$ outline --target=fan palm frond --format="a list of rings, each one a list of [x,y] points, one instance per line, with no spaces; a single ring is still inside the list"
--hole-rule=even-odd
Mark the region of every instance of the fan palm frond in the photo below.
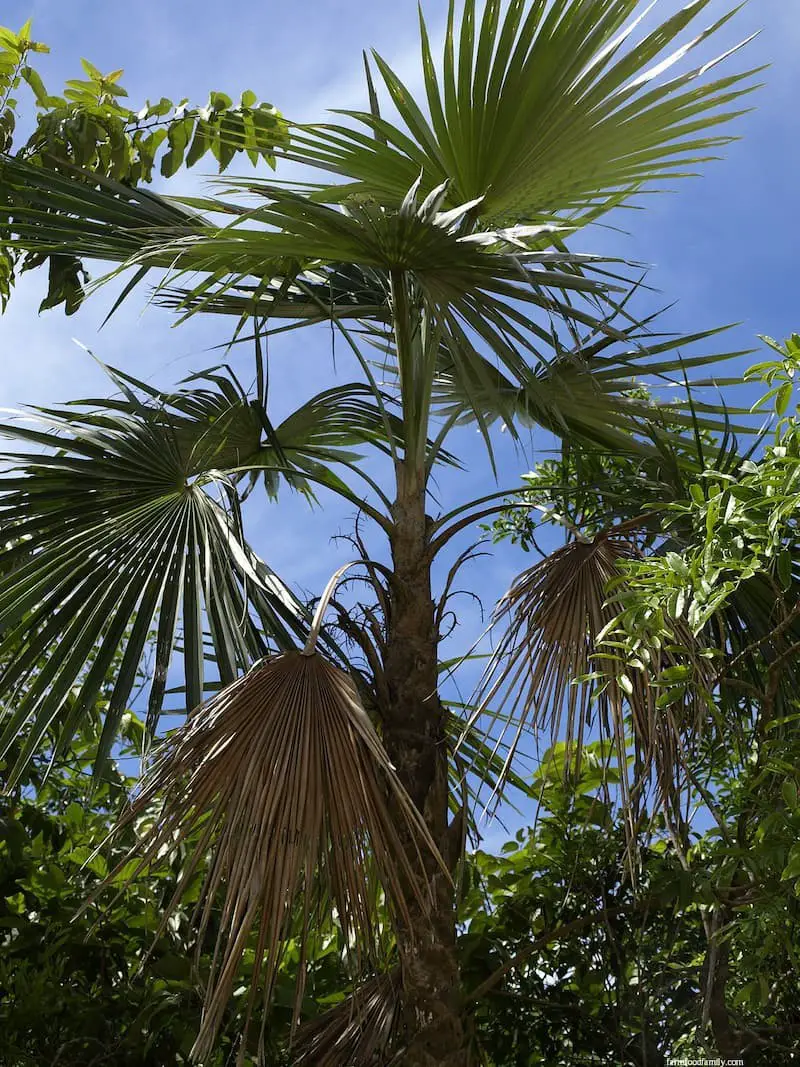
[[[316,1018],[310,1020],[299,1027],[293,1046],[294,1067],[384,1067],[397,1061],[400,1053],[397,1044],[402,1019],[399,989],[399,976],[395,971],[375,976],[360,984],[356,991],[342,1002]]]
[[[256,946],[246,1026],[254,1010],[261,985],[265,1010],[271,999],[274,981],[289,933],[299,930],[301,962],[306,959],[305,943],[316,920],[333,906],[358,971],[378,957],[388,936],[378,915],[378,889],[383,888],[390,914],[413,930],[409,907],[426,910],[430,905],[429,893],[403,846],[402,839],[439,856],[422,818],[402,787],[361,704],[351,677],[314,651],[294,651],[270,657],[191,715],[171,736],[144,779],[141,791],[120,825],[128,825],[163,797],[158,818],[109,881],[136,855],[140,871],[182,842],[196,838],[179,884],[161,922],[165,925],[210,849],[212,857],[197,908],[198,946],[202,944],[216,899],[223,896],[219,935],[206,985],[203,1022],[192,1054],[201,1059],[211,1051],[245,948]],[[299,966],[296,1011],[302,996],[305,969]]]
[[[294,293],[288,316],[295,317],[299,295],[304,295],[315,316],[329,316],[330,304],[324,290],[329,273],[338,283],[343,264],[354,264],[384,290],[377,323],[408,321],[395,340],[405,442],[409,453],[422,457],[426,448],[432,386],[443,349],[466,396],[477,395],[470,409],[485,431],[477,390],[493,394],[496,408],[506,406],[478,348],[486,347],[513,381],[528,381],[532,364],[544,365],[553,346],[556,321],[625,337],[610,323],[606,304],[613,285],[595,258],[559,249],[541,250],[550,227],[518,227],[478,230],[466,224],[474,204],[466,203],[445,212],[446,185],[421,198],[415,181],[398,209],[388,210],[374,203],[353,203],[342,211],[265,183],[241,183],[242,192],[258,192],[257,205],[222,227],[207,222],[189,233],[182,221],[171,234],[143,224],[134,233],[142,238],[139,249],[131,253],[131,226],[118,227],[117,205],[129,198],[125,189],[92,188],[85,182],[74,183],[67,199],[55,175],[47,212],[20,205],[11,228],[33,218],[23,241],[41,251],[94,254],[81,240],[69,212],[85,212],[91,234],[103,232],[103,257],[142,271],[152,267],[169,269],[168,302],[175,303],[174,280],[192,273],[200,279],[179,297],[185,311],[219,310],[232,289],[235,309],[246,310],[236,287],[249,284],[267,319],[280,317],[288,306],[287,294]],[[4,169],[24,182],[25,164],[7,160]],[[513,408],[505,412],[507,422],[513,422]],[[212,200],[204,204],[212,212],[218,204]]]
[[[694,0],[646,33],[639,30],[653,4],[641,11],[640,0],[555,0],[551,3],[487,0],[481,14],[475,0],[451,1],[441,64],[434,58],[424,18],[420,23],[427,114],[388,64],[376,54],[374,59],[402,124],[396,125],[375,112],[341,112],[358,127],[331,123],[293,128],[289,157],[338,175],[344,183],[327,191],[329,196],[371,195],[386,204],[399,205],[412,181],[421,173],[423,193],[445,181],[451,181],[450,205],[484,197],[477,214],[490,221],[565,221],[578,228],[643,188],[687,172],[733,139],[714,130],[742,113],[742,98],[754,88],[754,69],[709,80],[706,75],[737,49],[665,79],[692,52],[720,30],[739,11],[736,7],[681,44],[681,36],[710,5],[710,0]]]
[[[746,422],[730,426],[730,415],[747,416],[747,409],[724,408],[721,404],[709,404],[698,414],[684,382],[676,380],[681,372],[682,358],[660,358],[664,345],[641,338],[633,349],[620,343],[618,353],[598,362],[580,346],[567,351],[554,339],[557,355],[532,367],[518,370],[513,377],[476,351],[471,362],[456,369],[448,353],[441,352],[433,389],[433,410],[456,425],[476,421],[475,410],[486,425],[501,419],[515,436],[523,427],[541,426],[560,438],[580,439],[616,453],[641,454],[659,449],[662,437],[686,431],[687,435],[696,427],[718,433],[734,430],[745,435],[753,431]],[[709,369],[741,353],[723,352],[696,357]],[[667,387],[673,394],[665,401],[641,394],[643,385]],[[702,341],[718,331],[709,331],[697,337]],[[692,356],[686,359],[686,369],[691,369]],[[691,347],[690,339],[683,341],[683,347]]]
[[[257,281],[240,281],[234,285],[224,282],[198,296],[192,288],[166,284],[157,287],[153,298],[158,305],[185,315],[191,315],[199,311],[232,316],[244,321],[249,317],[266,322],[271,319],[290,321],[283,329],[291,329],[300,324],[358,319],[388,323],[390,319],[385,280],[378,271],[347,264],[334,264],[322,267],[317,273],[311,267],[304,272],[302,289],[289,281],[281,287],[266,285]]]
[[[305,608],[244,540],[235,481],[241,470],[263,472],[273,480],[285,474],[300,487],[323,452],[326,463],[351,458],[350,444],[372,439],[377,415],[366,421],[367,401],[344,386],[333,399],[328,395],[285,420],[287,452],[257,401],[250,401],[232,378],[216,372],[187,390],[166,395],[120,372],[110,371],[122,398],[55,409],[33,409],[25,421],[4,423],[0,433],[28,450],[3,452],[6,468],[0,501],[5,546],[0,553],[0,688],[9,711],[4,717],[0,748],[3,753],[24,728],[27,737],[11,775],[12,782],[51,728],[59,750],[69,743],[81,719],[101,696],[107,702],[97,766],[108,756],[151,640],[155,645],[155,663],[148,702],[148,732],[155,733],[175,645],[181,642],[187,708],[199,705],[208,676],[203,636],[208,632],[217,675],[224,685],[274,648],[292,649],[309,625]],[[324,484],[337,488],[335,475],[325,467]]]

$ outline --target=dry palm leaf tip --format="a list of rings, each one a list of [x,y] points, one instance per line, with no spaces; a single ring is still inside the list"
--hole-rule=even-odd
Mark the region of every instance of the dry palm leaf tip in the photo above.
[[[620,793],[628,819],[634,819],[636,807],[645,797],[649,777],[654,779],[657,802],[669,821],[678,821],[682,796],[680,774],[687,748],[695,743],[702,729],[713,668],[697,655],[697,642],[681,620],[674,621],[676,647],[662,645],[639,652],[647,661],[640,672],[627,676],[613,634],[627,590],[625,573],[617,566],[639,555],[630,523],[603,531],[592,540],[574,539],[521,574],[498,606],[491,626],[502,627],[502,635],[479,684],[469,726],[487,718],[500,729],[495,751],[507,746],[505,773],[509,771],[523,737],[545,733],[554,745],[559,738],[565,738],[564,765],[579,768],[587,732],[595,728],[614,747],[621,772]],[[656,686],[659,672],[680,662],[691,663],[699,685],[686,690],[681,706],[658,707]],[[630,776],[626,747],[629,732],[635,749],[634,774]],[[626,706],[631,717],[626,727]]]
[[[192,921],[197,923],[198,960],[215,902],[221,899],[222,911],[210,973],[205,976],[204,1020],[191,1054],[200,1061],[211,1052],[246,949],[256,947],[246,1017],[248,1029],[259,998],[265,1018],[288,938],[299,940],[300,952],[294,1012],[296,1021],[304,992],[306,944],[317,918],[335,908],[345,943],[353,946],[355,972],[376,961],[386,932],[377,917],[378,888],[384,892],[391,917],[411,929],[410,909],[429,908],[428,889],[412,869],[398,834],[409,834],[419,849],[437,851],[424,823],[397,778],[377,734],[362,705],[351,677],[315,651],[321,618],[341,572],[337,573],[323,596],[305,648],[268,657],[196,711],[168,739],[146,773],[139,794],[119,825],[128,825],[162,800],[158,818],[108,880],[113,880],[132,857],[138,856],[137,873],[186,842],[191,851],[156,936],[160,935],[201,866],[208,868]]]

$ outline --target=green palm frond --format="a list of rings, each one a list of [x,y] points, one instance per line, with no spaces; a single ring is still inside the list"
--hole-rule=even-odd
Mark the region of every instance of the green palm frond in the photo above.
[[[250,314],[267,330],[284,319],[292,323],[334,320],[357,349],[356,335],[343,321],[358,319],[366,339],[385,352],[385,370],[393,370],[403,411],[402,435],[408,454],[423,457],[431,413],[450,421],[475,420],[489,445],[488,425],[499,417],[513,432],[518,424],[536,422],[560,436],[575,431],[607,447],[620,448],[636,424],[659,423],[658,412],[627,394],[645,377],[673,381],[681,392],[686,371],[711,365],[738,353],[684,358],[678,349],[711,337],[714,330],[685,339],[660,337],[633,323],[627,308],[629,283],[615,267],[589,255],[569,252],[551,225],[480,229],[471,218],[482,198],[445,210],[448,182],[421,197],[419,175],[395,210],[367,200],[333,207],[265,182],[228,180],[227,190],[255,197],[252,208],[235,208],[227,201],[192,199],[193,210],[204,207],[207,218],[181,216],[171,231],[150,217],[150,200],[143,206],[106,181],[100,190],[81,182],[68,185],[68,198],[55,174],[46,211],[20,205],[13,226],[34,219],[23,240],[41,250],[93,255],[91,243],[102,233],[103,256],[138,270],[133,282],[152,267],[169,270],[167,280],[157,288],[155,299],[186,315],[204,312],[236,314],[241,328]],[[688,414],[681,398],[668,411],[670,421],[690,426],[699,413],[708,429],[724,430],[715,405]],[[83,244],[69,212],[85,213],[89,244]],[[26,165],[10,160],[4,166],[21,184],[27,179]],[[220,208],[233,219],[222,226],[209,220]],[[51,178],[35,175],[40,198]],[[146,216],[137,227],[129,219],[141,211]],[[116,215],[121,203],[125,220],[122,229]],[[131,252],[131,233],[141,244]]]
[[[515,436],[520,428],[539,425],[560,438],[580,439],[613,452],[642,455],[663,452],[675,458],[674,434],[685,432],[691,449],[690,435],[698,429],[727,436],[734,432],[749,434],[754,428],[746,422],[731,425],[730,416],[748,417],[750,409],[699,402],[694,392],[702,388],[742,384],[742,380],[713,375],[715,368],[747,353],[741,350],[703,351],[703,344],[723,331],[713,329],[686,336],[659,334],[652,326],[619,322],[623,314],[612,313],[606,322],[576,340],[552,335],[552,354],[531,365],[513,367],[515,374],[475,350],[472,366],[455,367],[449,353],[442,347],[432,393],[434,412],[458,425],[474,421],[473,410],[478,409],[486,425],[501,419]],[[707,374],[701,379],[688,377],[700,368]]]
[[[484,198],[478,212],[485,220],[550,221],[561,216],[579,227],[645,187],[682,174],[709,158],[733,138],[713,131],[742,113],[742,97],[754,89],[754,69],[711,80],[706,75],[737,49],[667,78],[686,56],[715,34],[738,12],[737,7],[681,44],[682,37],[711,2],[696,0],[648,31],[639,0],[555,0],[551,3],[489,0],[479,9],[475,0],[451,1],[441,64],[435,62],[424,18],[420,23],[427,114],[386,62],[375,54],[375,62],[402,122],[399,126],[372,112],[343,112],[357,127],[329,123],[293,128],[289,157],[336,174],[345,184],[327,189],[326,196],[372,196],[387,204],[400,204],[410,183],[421,173],[425,192],[449,179],[451,204]]]
[[[358,319],[389,323],[385,276],[374,270],[350,264],[332,264],[315,271],[309,268],[304,271],[302,289],[288,281],[285,285],[267,285],[254,281],[241,281],[234,285],[223,282],[205,291],[201,298],[190,288],[167,284],[159,286],[153,299],[161,306],[188,316],[198,311],[237,317],[244,322],[251,317],[256,321],[289,320],[286,330],[307,323]],[[245,336],[240,340],[253,340],[252,336]]]
[[[65,165],[64,173],[30,164],[19,158],[0,155],[0,181],[11,203],[3,205],[3,215],[14,220],[12,230],[21,248],[37,252],[61,252],[69,248],[80,249],[79,256],[92,260],[118,262],[134,254],[150,241],[195,234],[205,226],[202,218],[176,202],[149,191],[133,187]]]
[[[30,450],[3,452],[6,469],[0,501],[5,546],[0,553],[0,688],[7,708],[0,745],[4,753],[22,729],[27,734],[12,780],[50,729],[56,728],[59,747],[67,745],[83,715],[101,698],[108,702],[97,762],[108,757],[148,647],[155,642],[155,666],[149,689],[148,729],[155,732],[175,643],[181,641],[187,708],[200,704],[207,675],[204,633],[208,633],[219,679],[226,684],[272,648],[291,649],[308,628],[305,608],[244,540],[235,481],[241,472],[262,471],[271,479],[285,474],[299,488],[316,462],[348,461],[354,443],[370,439],[378,416],[362,426],[368,403],[345,386],[285,420],[287,450],[281,448],[280,428],[265,435],[265,412],[225,374],[207,374],[204,385],[166,395],[124,374],[111,371],[122,399],[89,402],[58,409],[34,409],[27,420],[0,425],[0,433]],[[336,478],[325,466],[325,484],[336,490]],[[106,688],[110,671],[116,679],[110,692]]]
[[[373,391],[368,385],[355,382],[335,386],[312,397],[284,419],[259,449],[242,464],[252,484],[261,473],[269,497],[275,499],[282,479],[297,490],[313,496],[314,487],[320,485],[335,491],[353,503],[364,505],[331,468],[339,464],[364,476],[359,467],[363,454],[360,448],[367,446],[389,455],[401,437],[400,421],[397,415],[376,404]]]
[[[383,297],[376,319],[381,323],[406,321],[395,340],[399,387],[407,452],[421,456],[425,449],[432,387],[444,349],[467,394],[493,391],[493,377],[479,348],[486,348],[510,376],[527,381],[531,364],[544,364],[553,345],[556,321],[624,338],[611,323],[607,303],[611,284],[594,257],[557,249],[541,249],[550,239],[550,227],[516,227],[477,231],[468,225],[471,203],[446,211],[442,209],[448,187],[442,186],[421,200],[416,181],[396,211],[373,203],[351,204],[343,211],[268,185],[249,181],[241,189],[259,193],[254,207],[222,227],[205,223],[189,235],[181,224],[173,236],[142,226],[136,232],[146,236],[137,252],[130,253],[130,227],[117,231],[116,204],[128,194],[123,190],[96,190],[83,183],[71,188],[71,209],[85,192],[85,207],[94,229],[104,231],[104,256],[140,270],[170,265],[167,302],[175,303],[174,279],[190,274],[201,279],[178,299],[185,311],[219,310],[232,292],[235,309],[244,314],[248,298],[237,287],[257,284],[257,299],[267,321],[285,313],[295,318],[300,295],[315,309],[310,319],[330,314],[324,291],[328,273],[340,285],[343,264],[355,265]],[[52,212],[45,214],[47,241],[40,250],[64,249],[59,240],[73,241],[72,232],[60,234],[58,206],[64,200],[56,177],[52,192]],[[486,431],[480,403],[473,402],[471,412]],[[80,242],[69,245],[72,255],[88,254]],[[503,392],[494,390],[496,404],[504,408]],[[115,232],[119,237],[118,253],[111,255]],[[511,423],[514,411],[508,408],[504,416]],[[5,166],[12,171],[20,165],[9,161]]]
[[[125,187],[105,180],[100,190],[50,173],[39,173],[21,160],[6,158],[2,166],[3,181],[23,187],[35,181],[38,197],[7,210],[17,244],[36,252],[61,252],[142,269],[168,269],[171,278],[197,272],[202,278],[185,296],[199,309],[206,295],[216,310],[225,291],[250,283],[251,300],[271,318],[281,316],[286,293],[319,295],[322,312],[330,302],[329,281],[341,289],[349,271],[360,271],[373,297],[383,288],[380,316],[385,320],[391,271],[410,275],[433,307],[450,307],[471,326],[489,296],[498,302],[494,333],[521,320],[507,307],[515,299],[582,322],[582,312],[565,304],[559,293],[604,296],[609,283],[587,277],[577,266],[591,266],[598,257],[542,248],[542,237],[551,233],[550,227],[516,227],[475,231],[463,228],[474,205],[466,203],[451,211],[440,210],[448,188],[444,185],[419,202],[417,180],[411,184],[399,208],[388,210],[374,203],[350,204],[345,211],[318,203],[267,183],[239,182],[244,193],[259,192],[255,207],[234,212],[234,220],[222,226],[194,215],[189,223],[181,213],[170,228],[150,206],[153,195],[143,204]],[[222,209],[219,200],[202,202],[209,213]],[[174,302],[174,289],[166,288],[166,300]],[[588,324],[594,324],[597,317],[584,313]]]

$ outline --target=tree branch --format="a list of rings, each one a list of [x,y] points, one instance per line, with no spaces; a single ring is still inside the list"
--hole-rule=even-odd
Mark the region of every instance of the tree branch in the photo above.
[[[467,1004],[475,1003],[498,984],[505,975],[540,949],[555,941],[567,938],[624,910],[622,906],[604,909],[591,915],[581,917],[559,926],[538,938],[530,944],[516,953],[466,997]]]

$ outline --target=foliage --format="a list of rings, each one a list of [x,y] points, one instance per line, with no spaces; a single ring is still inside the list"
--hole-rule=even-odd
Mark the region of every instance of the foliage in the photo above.
[[[725,56],[659,83],[660,76],[734,17],[732,10],[693,38],[687,48],[674,48],[675,41],[709,1],[688,5],[636,41],[632,39],[640,21],[638,0],[557,0],[548,7],[516,0],[504,10],[499,3],[450,2],[443,54],[439,71],[424,20],[420,18],[424,101],[419,102],[380,56],[374,58],[384,84],[402,124],[383,119],[374,103],[370,112],[344,112],[358,124],[311,128],[294,139],[295,157],[347,179],[338,196],[367,196],[397,207],[420,173],[423,194],[449,180],[450,206],[480,200],[479,216],[495,225],[512,222],[555,223],[573,231],[635,195],[641,185],[678,174],[689,158],[727,143],[727,136],[711,133],[713,127],[732,118],[744,95],[755,87],[750,70],[705,82],[701,81]]]
[[[189,168],[210,155],[222,173],[241,152],[255,165],[261,160],[274,168],[276,147],[288,144],[287,126],[273,105],[258,101],[256,94],[246,89],[237,104],[224,92],[210,92],[207,104],[199,108],[183,98],[177,104],[165,97],[134,110],[126,104],[128,93],[121,84],[122,69],[105,74],[84,58],[82,77],[68,80],[60,96],[49,93],[32,59],[50,50],[47,45],[32,39],[30,19],[18,32],[0,26],[0,152],[15,153],[35,165],[65,170],[73,175],[76,167],[130,186],[152,182],[155,168],[166,179],[175,174],[184,163]],[[0,305],[5,308],[16,273],[49,263],[50,283],[41,309],[63,305],[67,314],[74,313],[82,302],[87,274],[76,256],[16,255],[6,248],[0,259]],[[30,90],[36,113],[31,117],[20,111],[18,94],[25,84]],[[18,124],[33,129],[19,147],[13,144]]]
[[[170,895],[179,865],[136,879],[104,914],[92,906],[76,920],[76,915],[126,844],[96,854],[133,782],[111,764],[90,793],[92,757],[98,735],[86,728],[69,752],[67,762],[55,766],[44,782],[45,762],[37,759],[28,778],[0,801],[4,833],[0,851],[2,958],[0,968],[1,1059],[11,1067],[33,1067],[52,1063],[72,1067],[86,1067],[90,1064],[159,1065],[185,1062],[201,1008],[187,953],[194,936],[185,912],[160,935],[147,962],[147,979],[139,972],[152,943],[164,899]],[[142,735],[141,723],[129,715],[125,731],[139,743]],[[217,1062],[222,1065],[230,1039],[222,1038]],[[128,744],[121,755],[128,758],[135,750]]]
[[[153,807],[110,844],[104,844],[136,781],[121,766],[141,758],[145,727],[135,714],[125,714],[124,741],[98,781],[91,771],[102,721],[98,714],[84,720],[85,727],[62,761],[51,765],[47,755],[38,756],[17,788],[0,799],[0,941],[0,1059],[10,1067],[103,1067],[168,1067],[186,1063],[201,1024],[204,984],[210,969],[213,937],[199,944],[192,913],[201,886],[196,879],[167,924],[161,924],[163,909],[185,872],[193,838],[132,877],[136,862],[126,863],[103,899],[91,904],[108,872],[125,860],[127,852],[157,814]],[[348,977],[341,964],[341,941],[338,929],[322,921],[314,930],[305,1009],[336,1000]],[[264,1060],[271,1067],[284,1065],[283,1047],[292,1012],[299,946],[290,941],[278,978]],[[203,1061],[209,1067],[221,1067],[240,1044],[247,989],[254,964],[255,943],[248,946],[234,997],[226,1010],[216,1051]],[[258,1042],[254,1039],[247,1062],[255,1062]],[[212,925],[220,920],[215,910]]]
[[[781,876],[781,867],[796,835],[797,808],[780,800],[776,785],[784,780],[742,766],[733,786],[718,770],[721,827],[694,834],[683,864],[658,821],[643,826],[640,838],[640,865],[636,885],[621,877],[627,846],[625,828],[599,786],[610,754],[597,744],[587,746],[581,775],[565,782],[560,752],[546,754],[537,777],[544,808],[532,829],[520,832],[497,856],[476,852],[464,905],[467,927],[461,938],[465,974],[472,989],[491,983],[475,1005],[477,1033],[493,1067],[520,1067],[532,1064],[596,1065],[612,1063],[663,1065],[670,1056],[715,1056],[718,1050],[704,1034],[710,953],[706,930],[714,915],[724,910],[725,993],[730,1027],[739,1036],[749,1064],[768,1066],[778,1058],[793,1062],[797,1055],[799,970],[796,955],[796,927],[800,906],[794,883]],[[746,853],[751,878],[730,876]],[[499,968],[507,968],[501,981],[491,984]]]
[[[287,433],[285,441],[291,455],[286,458],[260,404],[246,396],[230,373],[210,374],[192,388],[167,396],[117,371],[108,371],[123,396],[98,412],[94,403],[33,413],[33,426],[4,424],[0,435],[50,449],[36,458],[16,452],[4,455],[17,469],[17,478],[6,480],[0,505],[7,541],[3,555],[4,610],[0,611],[0,676],[14,703],[5,717],[0,752],[4,754],[25,728],[26,740],[8,774],[11,785],[57,719],[59,755],[66,750],[83,714],[92,708],[123,643],[124,647],[97,752],[98,768],[108,757],[130,697],[151,631],[155,630],[155,654],[148,703],[147,734],[154,735],[165,696],[169,668],[178,629],[182,640],[185,685],[190,708],[200,703],[209,671],[205,661],[206,633],[222,683],[233,681],[240,669],[274,648],[294,648],[291,635],[305,632],[306,609],[244,540],[236,478],[219,473],[221,468],[249,460],[251,469],[299,474],[322,437],[330,460],[339,441],[320,414],[304,433]],[[116,625],[109,627],[105,608],[112,599],[119,608]],[[61,662],[51,651],[67,640],[72,654]],[[86,599],[81,609],[73,599],[78,589]],[[58,718],[68,700],[71,713]]]
[[[786,414],[794,392],[794,380],[800,361],[800,335],[794,334],[782,344],[767,336],[762,336],[761,340],[782,358],[778,360],[770,360],[752,366],[746,373],[745,379],[765,382],[770,388],[754,406],[754,410],[762,408],[772,400],[776,414],[782,416]]]
[[[800,917],[800,867],[795,859],[800,813],[797,797],[797,759],[782,741],[731,779],[719,769],[718,802],[724,828],[694,834],[684,867],[658,822],[641,830],[641,868],[635,885],[623,878],[626,834],[606,785],[617,773],[607,748],[588,743],[579,776],[565,781],[560,751],[544,754],[535,782],[543,807],[536,821],[495,855],[480,849],[469,855],[463,878],[459,951],[476,1039],[492,1067],[527,1067],[536,1063],[588,1067],[613,1062],[661,1065],[667,1055],[692,1055],[705,1046],[702,1034],[708,952],[704,922],[713,907],[732,907],[726,932],[728,951],[727,998],[732,1016],[750,1046],[748,1063],[761,1067],[796,1054],[800,984],[793,931]],[[110,866],[122,859],[135,831],[94,856],[131,784],[117,765],[89,792],[93,737],[84,735],[43,785],[43,763],[36,763],[25,786],[2,802],[3,842],[0,846],[0,928],[4,940],[0,970],[1,1053],[9,1067],[120,1065],[124,1067],[170,1067],[184,1063],[200,1025],[202,993],[191,965],[196,936],[189,909],[179,910],[153,944],[165,901],[172,895],[184,861],[181,853],[137,876],[114,901],[75,917]],[[349,980],[341,965],[337,931],[319,928],[303,1011],[310,1021],[342,1001]],[[292,1007],[296,956],[290,952],[277,976],[276,1003],[271,1012],[265,1064],[280,1067]],[[249,967],[246,963],[214,1057],[204,1062],[221,1067],[239,1037]],[[126,760],[141,746],[142,725],[133,715],[127,720]],[[208,973],[208,946],[201,955],[199,973]],[[733,876],[744,854],[748,875]]]
[[[718,440],[702,431],[641,461],[629,454],[597,454],[579,443],[525,477],[525,492],[497,520],[492,530],[496,540],[510,538],[526,548],[534,546],[538,526],[555,520],[577,537],[622,538],[628,546],[597,600],[604,624],[593,645],[595,670],[644,677],[660,709],[674,709],[690,691],[698,695],[718,725],[720,703],[737,720],[742,713],[755,714],[738,671],[750,671],[749,685],[763,694],[764,671],[775,685],[770,700],[792,700],[793,658],[798,639],[797,588],[798,532],[796,522],[800,451],[798,416],[782,414],[770,438],[764,432],[743,455],[733,434]],[[777,400],[777,391],[792,383],[794,348],[792,340],[778,349],[783,360],[756,364],[746,376],[767,386],[766,401]],[[662,662],[665,652],[674,658],[667,666]]]
[[[759,453],[720,464],[701,454],[706,463],[688,483],[684,499],[664,500],[658,508],[662,529],[659,549],[622,563],[620,577],[608,587],[618,613],[605,634],[610,645],[630,663],[640,650],[676,642],[676,628],[685,625],[700,643],[732,655],[731,663],[718,665],[717,680],[725,687],[726,675],[750,654],[766,654],[766,669],[774,674],[793,657],[795,645],[798,543],[800,536],[796,521],[800,472],[800,424],[796,415],[784,415],[790,401],[778,398],[778,392],[793,384],[785,367],[792,367],[793,341],[780,350],[785,358],[777,369],[773,364],[757,364],[747,375],[753,381],[758,375],[769,388],[764,400],[774,399],[780,418],[771,438],[765,441]],[[765,634],[753,628],[743,648],[736,620],[751,593],[767,595],[773,600],[768,613],[771,625]],[[672,703],[682,687],[670,685],[662,698],[662,707]],[[668,680],[687,684],[697,680],[687,669],[682,677]],[[777,374],[786,375],[784,384],[774,385]]]
[[[780,418],[771,437],[744,459],[733,444],[695,437],[695,461],[660,499],[655,490],[674,467],[664,463],[662,472],[633,463],[629,457],[590,458],[599,479],[587,492],[580,456],[549,462],[527,477],[524,512],[507,511],[496,524],[494,536],[536,543],[530,504],[552,517],[555,493],[563,511],[578,523],[585,509],[591,534],[627,536],[631,550],[617,559],[616,572],[597,599],[609,620],[593,646],[600,679],[608,659],[654,690],[656,714],[666,722],[680,720],[679,704],[689,693],[701,697],[706,719],[683,755],[682,775],[675,783],[687,806],[674,805],[672,833],[661,841],[637,840],[642,885],[668,857],[682,884],[670,930],[689,931],[698,955],[677,967],[697,989],[686,1017],[673,1007],[653,1013],[676,1024],[657,1038],[655,1050],[699,1048],[710,1026],[718,1053],[735,1055],[747,1050],[753,1063],[767,1063],[798,1048],[796,926],[800,863],[797,858],[797,678],[797,533],[798,423],[776,391],[792,378],[794,342],[777,348],[783,359],[756,365],[747,377],[764,384]],[[690,831],[690,806],[699,804],[711,828],[701,835]],[[676,656],[674,665],[653,673],[665,650]],[[597,855],[605,845],[600,840],[581,855]],[[569,758],[556,761],[562,775]],[[602,973],[615,973],[608,961]]]

